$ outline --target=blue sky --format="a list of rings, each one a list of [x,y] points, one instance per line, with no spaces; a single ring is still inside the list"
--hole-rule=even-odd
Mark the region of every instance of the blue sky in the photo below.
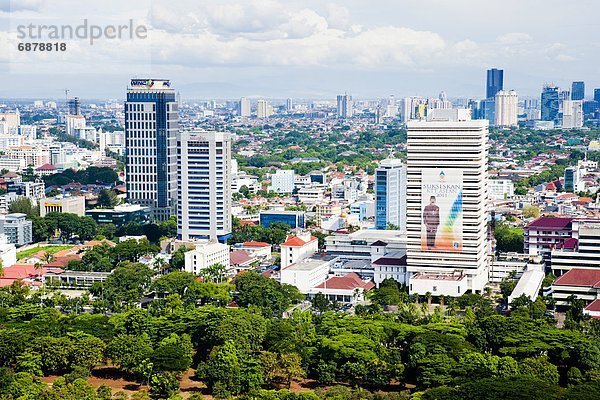
[[[505,87],[515,89],[522,96],[537,96],[545,81],[567,88],[573,80],[585,80],[588,98],[600,82],[596,68],[600,60],[600,36],[597,31],[600,2],[592,0],[484,0],[420,0],[331,1],[249,0],[242,1],[166,0],[119,1],[15,0],[0,0],[0,46],[10,51],[0,51],[0,71],[3,75],[0,97],[60,98],[60,90],[67,87],[82,98],[121,98],[130,77],[170,78],[184,98],[218,98],[248,96],[315,98],[329,98],[346,91],[357,97],[367,98],[416,95],[434,96],[443,89],[451,97],[482,97],[484,92],[485,68],[492,67],[505,68]],[[84,18],[97,25],[126,23],[130,19],[149,28],[149,38],[142,40],[101,40],[91,47],[83,40],[68,41],[68,51],[62,54],[16,53],[16,25],[23,23],[80,25]]]

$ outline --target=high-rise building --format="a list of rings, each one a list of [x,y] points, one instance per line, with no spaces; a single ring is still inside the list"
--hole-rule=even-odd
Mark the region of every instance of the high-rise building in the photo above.
[[[341,119],[349,118],[353,116],[353,105],[352,96],[347,94],[342,95],[337,95],[337,114],[338,118],[343,118]]]
[[[246,117],[252,116],[251,115],[251,104],[250,99],[246,98],[247,97],[242,97],[239,102],[238,107],[238,112],[239,116]]]
[[[183,240],[206,239],[224,241],[231,232],[231,138],[228,133],[200,131],[182,132],[178,141],[177,173],[178,197],[177,213],[178,237]]]
[[[495,97],[495,113],[494,118],[495,120],[494,125],[498,127],[503,127],[518,126],[518,94],[513,90],[506,90],[508,91],[500,90]]]
[[[501,69],[492,68],[492,69],[487,70],[486,99],[491,99],[495,98],[497,92],[503,90],[503,70]]]
[[[555,86],[550,84],[544,86],[541,96],[541,120],[546,121],[553,121],[557,119],[559,111],[559,88]]]
[[[152,219],[165,220],[175,213],[177,190],[177,157],[176,148],[179,125],[178,110],[175,92],[171,87],[169,80],[149,79],[132,79],[127,92],[127,99],[125,106],[126,173],[127,199],[129,203],[150,207]]]
[[[288,98],[287,100],[286,98],[286,110],[288,111],[292,111],[294,107],[293,100],[292,98]]]
[[[375,173],[375,191],[376,197],[375,220],[375,229],[388,229],[390,225],[397,226],[399,230],[406,231],[406,167],[401,160],[392,158],[383,159]]]
[[[69,115],[81,115],[80,108],[80,102],[78,97],[74,97],[74,98],[68,100],[68,109]]]
[[[267,100],[258,100],[257,103],[257,117],[260,118],[267,118],[273,114],[273,109],[272,107]]]
[[[407,241],[407,263],[410,293],[459,296],[470,290],[477,292],[482,291],[488,279],[487,203],[487,169],[488,123],[484,120],[471,120],[469,110],[435,110],[426,120],[409,121],[407,125]]]
[[[583,127],[583,100],[563,100],[561,104],[562,106],[562,120],[561,127],[564,129],[575,129]]]
[[[585,83],[582,81],[573,81],[572,84],[571,96],[571,100],[584,100],[585,96]]]

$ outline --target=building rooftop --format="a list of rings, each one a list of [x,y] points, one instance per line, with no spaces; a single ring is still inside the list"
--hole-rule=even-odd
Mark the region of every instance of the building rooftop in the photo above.
[[[352,272],[340,277],[333,277],[320,284],[315,287],[319,289],[350,290],[361,289],[368,290],[372,289],[376,285],[371,281],[365,281],[356,273]]]
[[[596,269],[576,269],[578,268],[570,270],[561,276],[555,281],[553,285],[562,286],[596,287],[600,287],[600,270]]]
[[[446,281],[460,281],[467,277],[466,275],[460,274],[446,274],[424,273],[417,273],[409,279],[431,280]]]
[[[240,265],[248,262],[252,260],[253,258],[246,251],[240,250],[235,250],[231,252],[230,253],[230,265]]]
[[[271,245],[270,244],[265,242],[250,241],[248,242],[244,242],[243,245],[245,247],[271,247]]]
[[[544,216],[537,219],[531,222],[530,224],[526,226],[526,229],[570,229],[573,218],[563,217],[548,217]]]
[[[382,257],[376,260],[373,264],[379,265],[396,266],[406,266],[407,264],[407,259],[406,255],[401,256],[403,257]]]
[[[600,311],[600,299],[597,299],[595,300],[584,308],[584,310],[589,311],[596,311],[596,312]]]

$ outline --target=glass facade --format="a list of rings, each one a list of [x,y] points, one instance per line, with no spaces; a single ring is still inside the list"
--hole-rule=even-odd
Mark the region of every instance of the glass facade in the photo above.
[[[260,213],[260,224],[263,228],[267,228],[273,223],[281,223],[289,225],[291,229],[300,228],[305,228],[305,214],[302,212],[295,213]]]
[[[559,111],[559,92],[558,87],[550,86],[546,86],[543,90],[541,96],[541,120],[546,121],[554,121],[557,119]]]
[[[573,100],[583,100],[585,96],[585,85],[583,81],[576,81],[572,83],[571,98]]]
[[[376,187],[375,191],[376,195],[375,226],[376,229],[386,229],[388,224],[387,217],[387,210],[388,206],[387,201],[387,194],[388,190],[387,185],[387,171],[379,170],[381,171],[376,171]]]
[[[503,70],[494,68],[487,71],[486,97],[487,99],[494,98],[499,91],[503,90]]]

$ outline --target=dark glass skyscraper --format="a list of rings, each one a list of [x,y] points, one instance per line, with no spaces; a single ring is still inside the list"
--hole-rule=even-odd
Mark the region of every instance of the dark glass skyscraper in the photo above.
[[[559,111],[559,88],[555,86],[548,85],[544,87],[541,96],[541,120],[546,121],[555,121],[558,115]]]
[[[600,88],[596,88],[595,90],[594,88],[594,101],[599,102],[600,104]]]
[[[572,83],[571,98],[571,100],[583,100],[585,96],[585,85],[583,81],[576,81]]]
[[[170,81],[166,80],[144,79],[132,79],[130,86],[127,91],[127,100],[125,105],[126,168],[127,199],[129,203],[150,207],[152,211],[152,218],[159,220],[167,220],[170,215],[174,215],[177,196],[177,156],[176,152],[178,125],[178,106],[174,89],[170,89]]]
[[[497,92],[503,90],[503,70],[494,68],[487,70],[486,99],[494,98]]]

